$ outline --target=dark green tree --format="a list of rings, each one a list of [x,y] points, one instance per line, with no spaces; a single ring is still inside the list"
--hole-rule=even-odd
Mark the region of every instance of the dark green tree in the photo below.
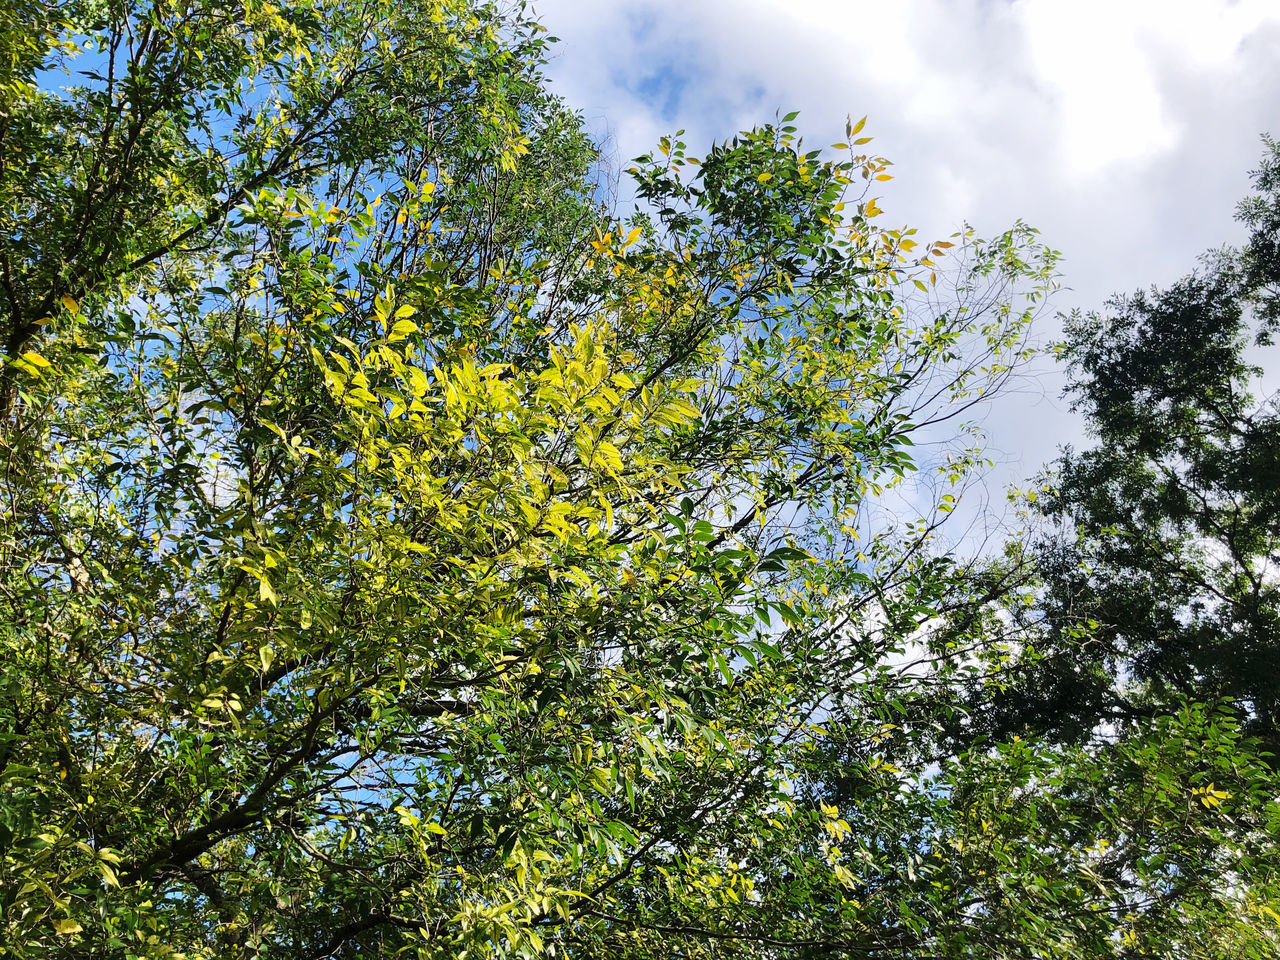
[[[1280,787],[1275,771],[1280,734],[1280,412],[1275,394],[1264,394],[1277,321],[1280,148],[1269,138],[1253,195],[1238,208],[1250,236],[1243,250],[1218,250],[1202,258],[1200,269],[1169,287],[1112,299],[1103,313],[1070,316],[1059,349],[1069,371],[1069,393],[1097,444],[1081,452],[1068,448],[1024,498],[1029,532],[974,576],[956,580],[949,611],[933,602],[914,616],[922,634],[920,660],[937,684],[932,692],[916,687],[905,708],[914,723],[935,725],[936,738],[903,743],[905,754],[935,750],[946,771],[1026,751],[1036,770],[1006,801],[1011,816],[1036,818],[1016,831],[1027,839],[1021,857],[1059,851],[1031,871],[1045,880],[1087,840],[1088,864],[1076,873],[1110,889],[1116,924],[1095,927],[1094,956],[1267,957],[1279,950],[1280,900],[1274,845]],[[952,788],[978,808],[991,801],[990,780],[961,771]]]
[[[1073,315],[1060,348],[1071,375],[1068,391],[1098,444],[1085,451],[1066,450],[1034,502],[1035,512],[1054,526],[1033,548],[1041,582],[1035,603],[1021,609],[1032,642],[981,729],[1053,732],[1073,740],[1088,739],[1098,725],[1150,720],[1187,698],[1224,708],[1273,752],[1280,748],[1280,483],[1280,407],[1262,375],[1275,369],[1273,343],[1280,292],[1280,147],[1267,138],[1267,152],[1255,177],[1256,194],[1240,205],[1240,218],[1251,231],[1245,247],[1206,254],[1199,270],[1169,287],[1113,299],[1102,314]]]

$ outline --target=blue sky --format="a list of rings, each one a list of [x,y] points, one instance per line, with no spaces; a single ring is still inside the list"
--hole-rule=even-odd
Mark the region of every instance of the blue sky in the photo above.
[[[886,219],[916,226],[926,235],[946,235],[966,220],[988,235],[1024,218],[1064,255],[1064,285],[1056,309],[1098,308],[1109,293],[1172,281],[1193,267],[1199,252],[1242,238],[1232,214],[1261,153],[1260,133],[1280,133],[1280,1],[1260,0],[737,0],[538,0],[536,10],[561,43],[550,69],[556,87],[609,144],[619,163],[650,149],[660,136],[685,127],[691,152],[782,112],[802,110],[799,125],[813,147],[841,140],[846,115],[867,116],[874,149],[895,161],[896,179],[885,190]],[[1024,390],[994,403],[986,423],[994,449],[1008,461],[997,479],[1008,483],[1035,472],[1061,442],[1080,441],[1080,426],[1055,397],[1061,382],[1047,370]],[[1056,331],[1052,320],[1041,331],[1048,338]]]

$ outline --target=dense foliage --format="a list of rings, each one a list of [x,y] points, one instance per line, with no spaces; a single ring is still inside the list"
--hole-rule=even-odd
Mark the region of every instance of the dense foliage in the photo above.
[[[0,13],[0,455],[0,957],[783,957],[1266,956],[1275,949],[1272,780],[1243,735],[1255,714],[1192,695],[1101,748],[1047,728],[957,744],[947,732],[971,676],[980,696],[1010,675],[1008,597],[1030,597],[1024,562],[978,570],[936,554],[933,539],[981,460],[960,426],[1024,358],[1026,328],[1054,281],[1055,256],[1023,225],[987,242],[966,233],[935,243],[884,225],[872,189],[891,169],[851,122],[846,145],[806,151],[789,117],[693,155],[673,137],[629,171],[640,207],[628,217],[601,205],[596,152],[578,117],[544,88],[545,31],[523,11],[457,0],[88,0],[27,1]],[[886,509],[909,483],[918,514]]]
[[[1044,608],[1054,637],[1038,651],[1045,659],[1030,671],[1036,685],[1013,696],[1032,728],[1050,726],[1078,737],[1102,721],[1122,723],[1163,713],[1170,702],[1189,697],[1220,705],[1273,750],[1280,746],[1280,670],[1276,669],[1276,641],[1280,633],[1280,412],[1275,395],[1256,397],[1280,313],[1280,263],[1274,254],[1280,231],[1280,147],[1269,141],[1255,196],[1240,206],[1251,236],[1245,249],[1207,254],[1200,269],[1170,287],[1113,300],[1104,315],[1077,315],[1068,324],[1062,350],[1072,372],[1070,390],[1099,444],[1086,452],[1066,451],[1036,508],[1048,518],[1063,520],[1069,536],[1044,538],[1038,551],[1047,586]],[[1078,626],[1087,625],[1087,654],[1081,658]]]
[[[1276,855],[1280,694],[1280,417],[1274,378],[1273,339],[1280,316],[1280,145],[1265,137],[1266,154],[1254,178],[1256,192],[1238,207],[1249,238],[1243,249],[1224,248],[1204,256],[1200,269],[1170,286],[1113,299],[1102,314],[1072,315],[1059,348],[1070,370],[1068,391],[1099,444],[1085,451],[1066,450],[1028,499],[1033,535],[986,575],[1017,583],[995,619],[953,620],[946,638],[967,637],[983,646],[985,667],[961,669],[967,709],[945,722],[949,743],[963,745],[1021,736],[1086,750],[1099,765],[1160,741],[1178,752],[1220,739],[1217,762],[1194,765],[1182,785],[1193,803],[1222,815],[1207,836],[1191,845],[1178,826],[1150,817],[1110,839],[1109,868],[1124,887],[1145,877],[1157,881],[1161,899],[1204,898],[1205,914],[1175,917],[1180,930],[1211,917],[1226,925],[1241,907],[1261,918],[1265,936],[1242,933],[1196,947],[1212,957],[1275,953],[1280,872]],[[1107,781],[1111,790],[1177,783],[1162,759],[1118,764]],[[1172,924],[1159,909],[1141,924]],[[1193,716],[1195,725],[1167,739]]]

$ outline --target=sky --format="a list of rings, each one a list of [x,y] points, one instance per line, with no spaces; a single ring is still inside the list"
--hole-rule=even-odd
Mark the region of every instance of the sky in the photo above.
[[[809,149],[842,141],[846,115],[866,116],[871,149],[894,161],[895,180],[884,189],[884,221],[916,226],[924,236],[946,236],[967,220],[983,235],[996,234],[1020,218],[1041,230],[1044,241],[1064,254],[1062,283],[1053,310],[1098,309],[1110,293],[1169,283],[1192,269],[1201,251],[1244,240],[1232,214],[1261,155],[1261,133],[1280,135],[1280,0],[772,0],[538,0],[536,12],[560,43],[549,70],[555,89],[583,114],[619,168],[679,128],[695,157],[714,141],[796,109]],[[1030,476],[1065,442],[1082,443],[1082,427],[1058,397],[1062,378],[1043,360],[1019,390],[994,401],[985,422],[1001,486]],[[1040,337],[1051,340],[1058,324],[1050,313],[1041,325]]]

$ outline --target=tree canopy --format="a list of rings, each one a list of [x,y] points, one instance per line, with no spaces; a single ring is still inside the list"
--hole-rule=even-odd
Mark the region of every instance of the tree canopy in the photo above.
[[[1113,299],[1104,313],[1070,317],[1060,349],[1071,370],[1070,393],[1100,445],[1087,451],[1065,451],[1036,510],[1066,529],[1041,539],[1037,557],[1046,577],[1044,613],[1054,637],[1039,648],[1034,695],[1017,691],[1032,726],[1089,731],[1098,721],[1125,721],[1162,712],[1172,700],[1189,697],[1219,704],[1274,750],[1280,746],[1280,672],[1275,669],[1280,610],[1276,565],[1280,560],[1280,416],[1275,395],[1257,397],[1275,331],[1280,271],[1275,252],[1280,202],[1280,147],[1268,139],[1262,168],[1254,175],[1258,192],[1239,207],[1251,237],[1243,250],[1218,250],[1204,257],[1201,269],[1167,288]],[[1080,659],[1077,627],[1086,626],[1091,653]]]
[[[1102,312],[1069,316],[1058,351],[1069,368],[1068,393],[1098,443],[1084,452],[1067,448],[1027,498],[1031,535],[984,575],[1020,584],[999,607],[999,619],[954,620],[941,635],[984,643],[985,669],[950,669],[968,708],[944,723],[952,747],[1020,736],[1088,749],[1093,757],[1125,756],[1170,724],[1197,717],[1178,748],[1227,737],[1217,748],[1222,761],[1205,767],[1189,782],[1193,799],[1224,815],[1188,863],[1184,844],[1152,854],[1151,841],[1169,847],[1168,824],[1151,822],[1148,835],[1112,840],[1111,869],[1135,878],[1152,865],[1163,875],[1167,898],[1200,883],[1210,896],[1248,904],[1265,917],[1275,911],[1276,756],[1280,743],[1280,578],[1280,500],[1280,413],[1272,375],[1280,269],[1275,253],[1280,227],[1280,145],[1264,136],[1265,154],[1254,176],[1255,193],[1237,208],[1249,238],[1242,249],[1223,248],[1204,255],[1199,269],[1168,287],[1113,298]],[[1113,769],[1111,790],[1167,778],[1170,772],[1152,758]],[[1249,949],[1230,940],[1204,951],[1212,956],[1275,951],[1275,930]],[[1160,920],[1186,928],[1190,918]]]
[[[874,189],[893,169],[852,121],[844,144],[807,149],[791,115],[693,153],[676,133],[632,165],[635,210],[606,205],[602,165],[580,116],[550,93],[541,72],[550,40],[526,9],[455,0],[68,0],[25,0],[0,12],[0,600],[0,956],[34,958],[1270,956],[1276,947],[1276,866],[1264,848],[1279,819],[1271,770],[1249,736],[1267,733],[1263,678],[1198,683],[1160,700],[1134,695],[1134,729],[1100,747],[1053,724],[977,729],[957,719],[987,711],[1035,649],[1088,650],[1106,630],[1065,626],[1052,567],[1011,550],[1013,559],[967,565],[938,548],[937,533],[983,460],[964,424],[1027,357],[1027,328],[1055,284],[1057,256],[1024,224],[986,241],[967,230],[937,241],[886,223]],[[1274,551],[1273,422],[1253,413],[1258,454],[1225,429],[1195,443],[1262,500],[1239,507],[1243,557]],[[1253,293],[1274,286],[1274,204],[1248,207],[1259,237],[1230,281]],[[1008,640],[1020,608],[1042,610],[1043,640]],[[1174,642],[1095,662],[1112,673]],[[1224,403],[1245,367],[1219,366]],[[1072,356],[1092,374],[1083,320]]]

